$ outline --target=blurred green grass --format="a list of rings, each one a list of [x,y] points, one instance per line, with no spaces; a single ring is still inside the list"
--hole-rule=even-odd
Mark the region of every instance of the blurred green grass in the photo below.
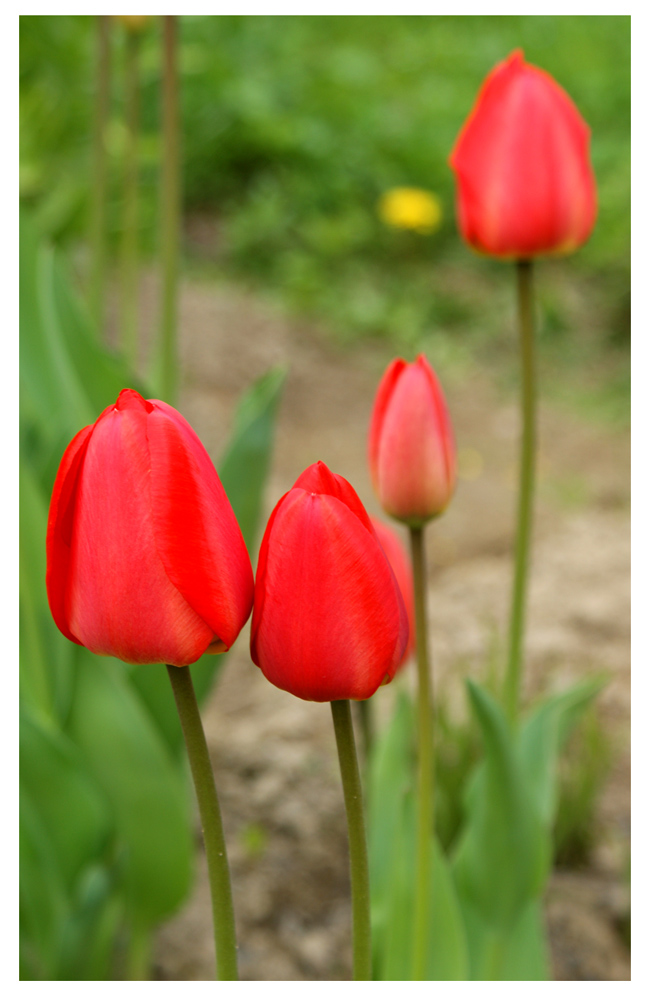
[[[573,258],[540,267],[540,321],[543,364],[551,375],[552,391],[589,415],[624,424],[629,416],[630,201],[630,18],[626,16],[434,16],[430,17],[192,16],[180,18],[186,262],[191,272],[239,280],[280,300],[283,306],[323,322],[344,343],[366,336],[383,336],[404,354],[427,348],[462,372],[464,364],[488,364],[506,383],[516,378],[510,267],[476,257],[461,244],[455,228],[453,178],[446,160],[486,72],[513,49],[521,46],[528,60],[545,68],[567,89],[592,129],[592,154],[599,187],[600,215],[591,241]],[[21,17],[21,195],[37,212],[41,227],[59,240],[83,238],[88,191],[94,48],[93,19],[88,17]],[[160,25],[153,18],[142,49],[142,242],[150,254],[156,248]],[[404,184],[434,191],[443,203],[442,227],[430,236],[387,229],[377,217],[377,200],[386,189]],[[120,227],[120,175],[124,145],[121,105],[122,30],[114,26],[114,112],[106,136],[111,163],[111,238],[116,246]],[[194,239],[195,219],[202,221],[203,239]]]

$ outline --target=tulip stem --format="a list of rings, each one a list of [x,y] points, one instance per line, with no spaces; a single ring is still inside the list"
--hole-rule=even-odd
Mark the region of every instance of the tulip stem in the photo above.
[[[136,31],[126,31],[125,74],[125,112],[127,136],[124,171],[124,214],[122,240],[122,290],[121,313],[121,345],[130,369],[135,370],[138,357],[137,317],[138,295],[138,141],[139,119],[139,88],[138,69],[140,45],[140,33]]]
[[[162,293],[160,338],[155,370],[155,380],[162,399],[174,405],[177,390],[178,368],[176,335],[180,209],[180,180],[178,92],[176,57],[177,51],[177,18],[173,15],[164,15],[163,19],[163,49],[162,166],[160,196],[160,226]]]
[[[416,632],[415,637],[418,671],[418,808],[413,950],[413,980],[425,980],[429,933],[431,866],[431,838],[434,828],[434,734],[432,704],[432,687],[428,652],[426,606],[426,571],[424,537],[423,528],[411,526],[410,532],[413,572]]]
[[[353,981],[371,981],[371,943],[369,875],[363,800],[349,700],[331,701],[331,707],[343,787],[348,829],[351,883],[353,931]]]
[[[516,722],[519,705],[521,681],[527,585],[529,566],[533,511],[536,438],[536,388],[533,307],[533,273],[531,260],[519,260],[517,264],[518,312],[522,371],[521,390],[521,415],[522,421],[518,513],[510,621],[508,662],[505,683],[505,700],[507,712],[512,724]]]
[[[228,861],[219,803],[205,736],[192,681],[189,666],[180,667],[167,665],[169,675],[185,741],[196,793],[203,832],[208,868],[212,905],[218,980],[238,980],[237,953],[234,913]]]
[[[90,213],[90,246],[91,250],[89,300],[90,310],[98,335],[103,335],[104,317],[106,256],[106,230],[107,162],[105,132],[108,119],[110,99],[110,15],[97,15],[96,19],[97,29],[97,69],[93,129],[93,148]]]
[[[150,930],[145,926],[138,924],[131,927],[126,954],[125,975],[125,980],[132,981],[146,981],[150,979],[152,939]]]
[[[359,721],[361,730],[362,748],[364,763],[367,768],[374,741],[374,722],[372,706],[372,699],[366,699],[357,701],[357,717]]]

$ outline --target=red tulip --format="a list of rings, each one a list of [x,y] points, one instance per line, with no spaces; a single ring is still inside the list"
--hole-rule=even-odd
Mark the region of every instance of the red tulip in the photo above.
[[[405,605],[409,626],[409,639],[400,663],[405,663],[415,648],[415,615],[413,573],[410,560],[395,530],[385,523],[371,515],[370,519],[383,549],[396,577]]]
[[[455,486],[456,470],[456,456],[451,424],[440,384],[425,356],[421,354],[413,364],[400,358],[391,362],[381,381],[376,394],[369,431],[368,456],[372,482],[381,504],[388,514],[413,526],[417,526],[442,512],[450,500]]]
[[[230,647],[250,614],[253,596],[252,568],[239,526],[210,458],[192,428],[176,410],[160,400],[145,401],[135,390],[122,390],[115,404],[103,411],[96,423],[81,430],[67,447],[56,478],[50,507],[47,536],[47,589],[50,608],[56,624],[66,637],[98,654],[113,655],[134,664],[161,662],[176,665],[188,665],[205,652],[217,653]]]
[[[362,503],[351,485],[320,462],[306,469],[289,492],[280,499],[269,520],[260,549],[251,634],[251,657],[273,684],[303,699],[320,702],[347,699],[366,699],[395,674],[408,640],[408,621],[400,589]]]
[[[579,247],[590,235],[596,218],[596,186],[589,156],[589,129],[570,97],[547,72],[524,62],[522,51],[516,51],[492,70],[483,84],[474,107],[462,129],[450,158],[458,182],[457,205],[459,227],[465,240],[478,251],[506,259],[527,258],[543,253],[568,253]]]

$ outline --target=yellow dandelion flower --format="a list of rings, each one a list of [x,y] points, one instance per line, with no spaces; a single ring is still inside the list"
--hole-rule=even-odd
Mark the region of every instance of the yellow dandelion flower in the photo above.
[[[146,26],[147,22],[152,19],[150,15],[115,15],[115,17],[128,31],[135,32],[142,31]]]
[[[423,189],[404,187],[397,187],[389,190],[382,195],[378,205],[379,216],[384,223],[392,227],[412,230],[422,234],[430,234],[440,227],[442,219],[442,205],[440,199],[434,194]]]

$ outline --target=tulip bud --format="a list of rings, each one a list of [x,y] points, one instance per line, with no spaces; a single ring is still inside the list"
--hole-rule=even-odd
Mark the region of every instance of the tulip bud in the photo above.
[[[80,431],[66,449],[54,485],[47,530],[47,591],[52,616],[64,636],[98,654],[112,655],[135,664],[162,662],[175,665],[188,665],[206,652],[213,653],[229,649],[250,614],[253,596],[252,569],[241,531],[213,464],[198,437],[180,413],[162,401],[145,399],[129,388],[93,424]]]
[[[457,210],[459,227],[465,240],[477,251],[506,259],[525,259],[540,254],[560,254],[574,251],[590,236],[596,217],[596,185],[589,155],[590,130],[569,96],[549,74],[525,62],[519,49],[493,69],[483,84],[475,104],[460,133],[449,161],[457,176]]]
[[[321,702],[371,697],[380,685],[391,680],[403,656],[408,639],[408,619],[398,584],[361,501],[350,484],[319,461],[305,470],[291,490],[280,499],[269,520],[260,548],[251,633],[251,657],[271,683],[305,700]]]
[[[395,530],[385,523],[371,515],[370,519],[398,583],[405,605],[409,626],[409,639],[401,660],[400,665],[405,663],[415,649],[415,618],[413,574],[410,560]]]
[[[451,423],[440,384],[425,356],[421,354],[413,364],[399,358],[391,362],[378,387],[371,419],[368,444],[368,457],[372,483],[382,506],[388,514],[413,526],[419,526],[445,509],[453,493],[456,477],[456,456]]]

